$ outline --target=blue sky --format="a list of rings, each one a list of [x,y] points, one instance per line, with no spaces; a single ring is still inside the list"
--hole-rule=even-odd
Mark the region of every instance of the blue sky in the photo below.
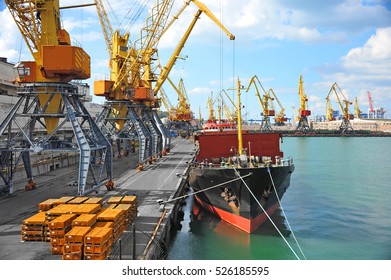
[[[207,114],[206,100],[212,93],[215,97],[222,89],[226,90],[233,87],[233,81],[239,77],[245,87],[253,75],[257,75],[266,89],[273,88],[283,106],[288,117],[293,117],[293,106],[298,109],[299,105],[298,88],[299,75],[303,75],[305,92],[309,98],[309,108],[316,114],[324,114],[325,98],[332,84],[336,81],[350,101],[358,98],[360,109],[364,112],[368,111],[367,91],[371,92],[375,107],[383,107],[388,111],[387,116],[391,118],[391,0],[360,1],[356,0],[338,0],[321,1],[299,0],[203,0],[209,8],[237,38],[234,43],[205,15],[201,16],[182,52],[182,56],[187,56],[186,60],[178,60],[169,78],[176,82],[183,78],[193,111],[198,115],[199,106],[205,118]],[[92,58],[92,76],[87,82],[93,87],[93,80],[107,77],[110,73],[107,64],[108,55],[95,7],[61,10],[63,24],[73,38],[77,39]],[[5,56],[12,62],[32,58],[2,0],[0,4],[1,29],[0,27],[0,56]],[[159,43],[159,53],[162,64],[166,62],[196,12],[195,6],[192,2],[179,19],[161,39]],[[259,119],[261,109],[255,94],[243,92],[242,101],[245,106],[244,111],[248,119]],[[130,8],[130,1],[120,0],[111,0],[106,12],[122,21]],[[130,28],[131,40],[135,40],[147,14],[147,9]],[[176,104],[176,97],[169,85],[165,83],[164,87],[172,103]],[[92,0],[59,1],[62,6],[92,2]],[[183,5],[183,1],[176,0],[171,16]],[[94,97],[94,102],[103,103],[105,99]],[[155,2],[142,0],[150,6]],[[333,109],[338,109],[338,105],[333,101]],[[112,20],[112,25],[116,28],[116,22]]]

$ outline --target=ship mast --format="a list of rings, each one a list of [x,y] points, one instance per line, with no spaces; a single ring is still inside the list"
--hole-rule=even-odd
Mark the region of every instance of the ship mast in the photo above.
[[[238,77],[237,84],[237,95],[238,101],[237,106],[237,110],[238,134],[238,149],[239,155],[242,155],[243,153],[243,148],[242,131],[242,127],[241,108],[241,102],[240,98],[241,94],[240,90],[241,88],[241,84],[239,79]]]

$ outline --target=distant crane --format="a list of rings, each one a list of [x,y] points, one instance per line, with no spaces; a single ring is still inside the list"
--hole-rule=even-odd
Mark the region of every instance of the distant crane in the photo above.
[[[342,114],[342,122],[339,128],[342,134],[346,132],[347,133],[349,133],[354,132],[353,128],[349,120],[354,118],[354,115],[350,114],[349,111],[349,105],[352,105],[352,101],[351,103],[345,96],[340,88],[336,82],[331,86],[331,87],[327,95],[326,100],[326,104],[330,104],[329,98],[331,92],[334,92],[337,102],[340,107]],[[329,113],[331,107],[332,106],[328,105],[325,107],[329,106]],[[342,103],[341,101],[342,98]]]
[[[264,131],[271,131],[272,129],[269,116],[275,116],[275,111],[269,109],[270,103],[275,98],[272,98],[268,92],[266,92],[259,79],[255,74],[251,79],[248,85],[246,92],[248,92],[252,84],[254,85],[258,99],[262,109],[262,120],[260,129]],[[259,85],[262,89],[263,93],[263,98],[262,98],[258,88]]]
[[[268,96],[273,96],[273,99],[276,100],[276,101],[280,108],[280,110],[276,115],[274,119],[275,119],[275,124],[278,125],[285,125],[285,123],[287,120],[285,113],[285,109],[282,105],[277,96],[272,88],[270,88],[267,93],[268,93]],[[271,101],[271,106],[273,110],[275,109],[273,104]]]
[[[298,93],[300,97],[300,107],[298,111],[299,115],[299,121],[296,131],[306,132],[310,130],[310,128],[307,117],[311,115],[311,111],[307,109],[307,104],[308,100],[307,96],[304,91],[302,75],[300,75]]]
[[[368,95],[369,107],[368,118],[372,117],[373,118],[377,119],[378,118],[384,118],[385,111],[384,108],[374,108],[373,101],[370,93],[368,90],[367,95]]]
[[[355,117],[356,118],[360,118],[360,116],[362,112],[359,107],[358,100],[356,96],[354,100]]]

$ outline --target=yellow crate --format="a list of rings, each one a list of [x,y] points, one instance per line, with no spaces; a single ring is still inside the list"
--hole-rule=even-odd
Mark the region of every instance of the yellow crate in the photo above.
[[[24,220],[23,220],[22,224],[25,225],[36,225],[45,226],[46,213],[44,212],[40,212],[36,214],[35,214],[32,216]]]
[[[121,201],[123,197],[121,196],[114,196],[110,198],[107,203],[110,204],[119,204]]]
[[[61,254],[63,254],[63,245],[59,245],[61,246],[51,246],[51,250],[52,254],[56,255]]]
[[[64,204],[73,199],[75,197],[71,196],[63,196],[63,197],[56,199],[56,201],[52,204],[57,205]]]
[[[91,227],[87,227],[75,226],[77,227],[73,227],[66,235],[65,233],[65,242],[68,243],[83,243],[84,237],[91,229]]]
[[[103,198],[97,197],[91,197],[89,198],[87,199],[89,200],[84,201],[84,204],[102,204],[103,200]]]
[[[110,246],[112,245],[112,241],[110,239],[109,241],[100,246],[101,245],[93,245],[85,244],[84,247],[84,254],[87,255],[91,255],[102,254],[107,251]]]
[[[48,221],[48,225],[49,229],[64,229],[72,225],[72,221],[78,216],[75,214],[64,214],[60,216],[49,222]]]
[[[62,258],[62,260],[82,260],[82,258],[83,254],[80,252],[72,252],[68,253],[63,253]]]
[[[120,209],[108,209],[110,208],[106,209],[97,216],[97,220],[100,221],[115,221],[120,219],[124,214],[124,210]]]
[[[98,222],[93,226],[96,227],[105,227],[112,228],[114,227],[114,223],[112,222]]]
[[[74,207],[71,213],[82,215],[80,214],[94,214],[98,212],[100,210],[101,206],[100,204],[76,204],[78,205],[73,205]]]
[[[91,226],[95,223],[97,219],[97,215],[95,214],[82,214],[76,218],[72,223],[73,226]]]
[[[108,241],[111,237],[113,232],[113,229],[112,228],[104,227],[94,227],[84,238],[84,243],[87,244],[102,245]]]
[[[47,211],[46,212],[47,217],[50,218],[50,216],[59,216],[63,214],[71,214],[78,205],[68,204],[60,204]]]
[[[71,243],[65,243],[63,248],[63,252],[66,253],[82,253],[84,245],[80,243],[79,244]]]
[[[55,247],[62,246],[65,244],[65,240],[64,236],[55,236],[50,238],[50,242],[51,246]]]
[[[122,200],[121,201],[122,204],[137,204],[137,196],[124,196]]]
[[[44,211],[48,210],[55,206],[55,204],[54,203],[58,200],[56,199],[48,199],[38,204],[38,209]]]

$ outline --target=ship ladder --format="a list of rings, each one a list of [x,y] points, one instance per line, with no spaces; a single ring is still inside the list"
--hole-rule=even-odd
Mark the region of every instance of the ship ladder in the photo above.
[[[234,170],[237,175],[241,180],[248,190],[249,192],[252,196],[257,202],[260,207],[270,221],[282,238],[287,245],[298,260],[300,260],[299,256],[297,255],[295,251],[286,239],[273,221],[269,215],[265,210],[261,204],[251,190],[247,184],[243,179],[246,176],[241,176],[240,174],[234,166],[233,168]]]

